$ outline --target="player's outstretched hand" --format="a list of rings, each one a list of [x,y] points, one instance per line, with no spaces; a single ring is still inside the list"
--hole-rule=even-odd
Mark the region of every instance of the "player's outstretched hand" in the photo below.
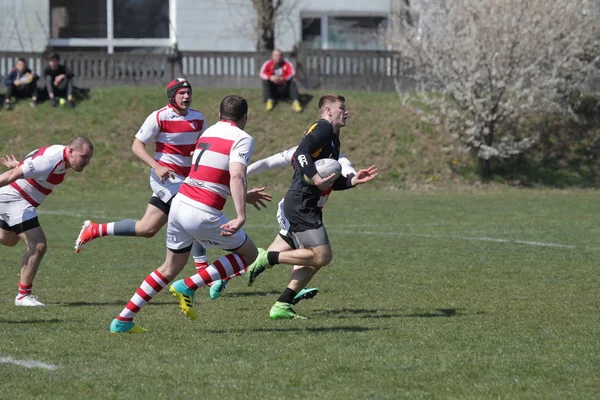
[[[174,172],[170,169],[164,166],[160,165],[154,169],[154,171],[157,176],[160,180],[162,182],[166,181],[169,178],[174,176]]]
[[[352,185],[355,186],[359,184],[363,184],[368,182],[375,178],[378,174],[377,166],[373,165],[369,167],[368,168],[359,170],[356,175],[352,178]]]
[[[227,223],[220,226],[221,231],[220,235],[223,236],[231,236],[241,229],[245,222],[245,219],[241,219],[237,218],[233,219]]]
[[[11,169],[15,168],[17,167],[19,163],[18,160],[16,160],[15,156],[11,154],[12,155],[7,155],[1,158],[0,160],[2,163],[2,164]]]
[[[272,201],[272,195],[265,192],[264,193],[265,187],[255,188],[248,190],[246,197],[246,202],[254,206],[258,210],[262,208],[266,208],[265,201],[270,202]]]

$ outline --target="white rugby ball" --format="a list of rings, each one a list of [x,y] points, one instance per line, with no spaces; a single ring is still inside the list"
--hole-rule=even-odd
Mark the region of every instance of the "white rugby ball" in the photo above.
[[[341,165],[337,160],[329,158],[319,159],[319,160],[315,161],[315,165],[318,173],[320,177],[325,178],[331,175],[331,174],[335,173],[335,180],[340,176],[342,168]],[[314,185],[314,183],[310,177],[304,175],[304,178],[307,183]]]

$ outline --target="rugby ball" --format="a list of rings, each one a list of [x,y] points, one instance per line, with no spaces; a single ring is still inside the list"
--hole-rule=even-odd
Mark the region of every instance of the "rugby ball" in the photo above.
[[[334,173],[335,173],[335,180],[340,176],[342,168],[340,164],[337,160],[329,158],[319,159],[319,160],[315,161],[315,165],[318,173],[320,177],[325,178]],[[312,185],[315,185],[311,178],[305,175],[304,174],[304,178],[306,182]]]

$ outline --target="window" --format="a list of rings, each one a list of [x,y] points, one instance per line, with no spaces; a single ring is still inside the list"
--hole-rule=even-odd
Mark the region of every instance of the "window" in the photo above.
[[[322,48],[321,31],[321,18],[302,18],[302,41],[308,44],[313,48]]]
[[[169,2],[162,0],[114,0],[114,38],[169,38]]]
[[[382,17],[347,17],[339,16],[339,17],[329,17],[328,35],[330,44],[333,48],[351,50],[375,50],[383,48],[378,36],[380,27],[385,23],[386,18]]]
[[[51,38],[55,39],[62,38],[107,38],[107,23],[106,0],[88,0],[84,1],[70,0],[50,0],[51,20]]]
[[[313,48],[334,49],[357,50],[377,50],[385,48],[379,38],[379,30],[385,26],[387,19],[382,16],[323,16],[319,18],[302,18],[302,41],[309,47]]]
[[[134,49],[147,49],[151,52],[155,52],[157,48],[167,49],[175,44],[174,29],[170,29],[176,11],[169,6],[175,6],[168,0],[50,0],[50,44],[55,48],[63,48],[114,53],[116,47],[122,52],[129,48]]]

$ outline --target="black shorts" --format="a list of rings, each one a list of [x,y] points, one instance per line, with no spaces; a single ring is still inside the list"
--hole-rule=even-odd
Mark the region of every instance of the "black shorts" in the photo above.
[[[295,233],[300,232],[319,229],[323,226],[322,217],[322,212],[321,208],[314,206],[308,206],[305,201],[303,201],[301,193],[291,195],[288,191],[284,200],[283,211],[290,225],[290,231]]]
[[[168,202],[164,202],[158,197],[154,195],[150,198],[150,199],[148,203],[156,207],[162,211],[167,215],[169,214],[170,209],[173,197],[170,198]]]
[[[286,195],[282,209],[282,214],[278,214],[278,219],[281,226],[280,236],[293,248],[312,248],[330,244],[329,243],[327,232],[322,222],[322,212],[320,208],[316,207],[300,207],[297,202],[290,201]],[[281,232],[286,233],[284,236]]]
[[[19,234],[35,228],[40,226],[39,221],[37,217],[24,221],[11,227],[4,221],[0,219],[0,228],[7,231],[11,231],[17,234]]]

